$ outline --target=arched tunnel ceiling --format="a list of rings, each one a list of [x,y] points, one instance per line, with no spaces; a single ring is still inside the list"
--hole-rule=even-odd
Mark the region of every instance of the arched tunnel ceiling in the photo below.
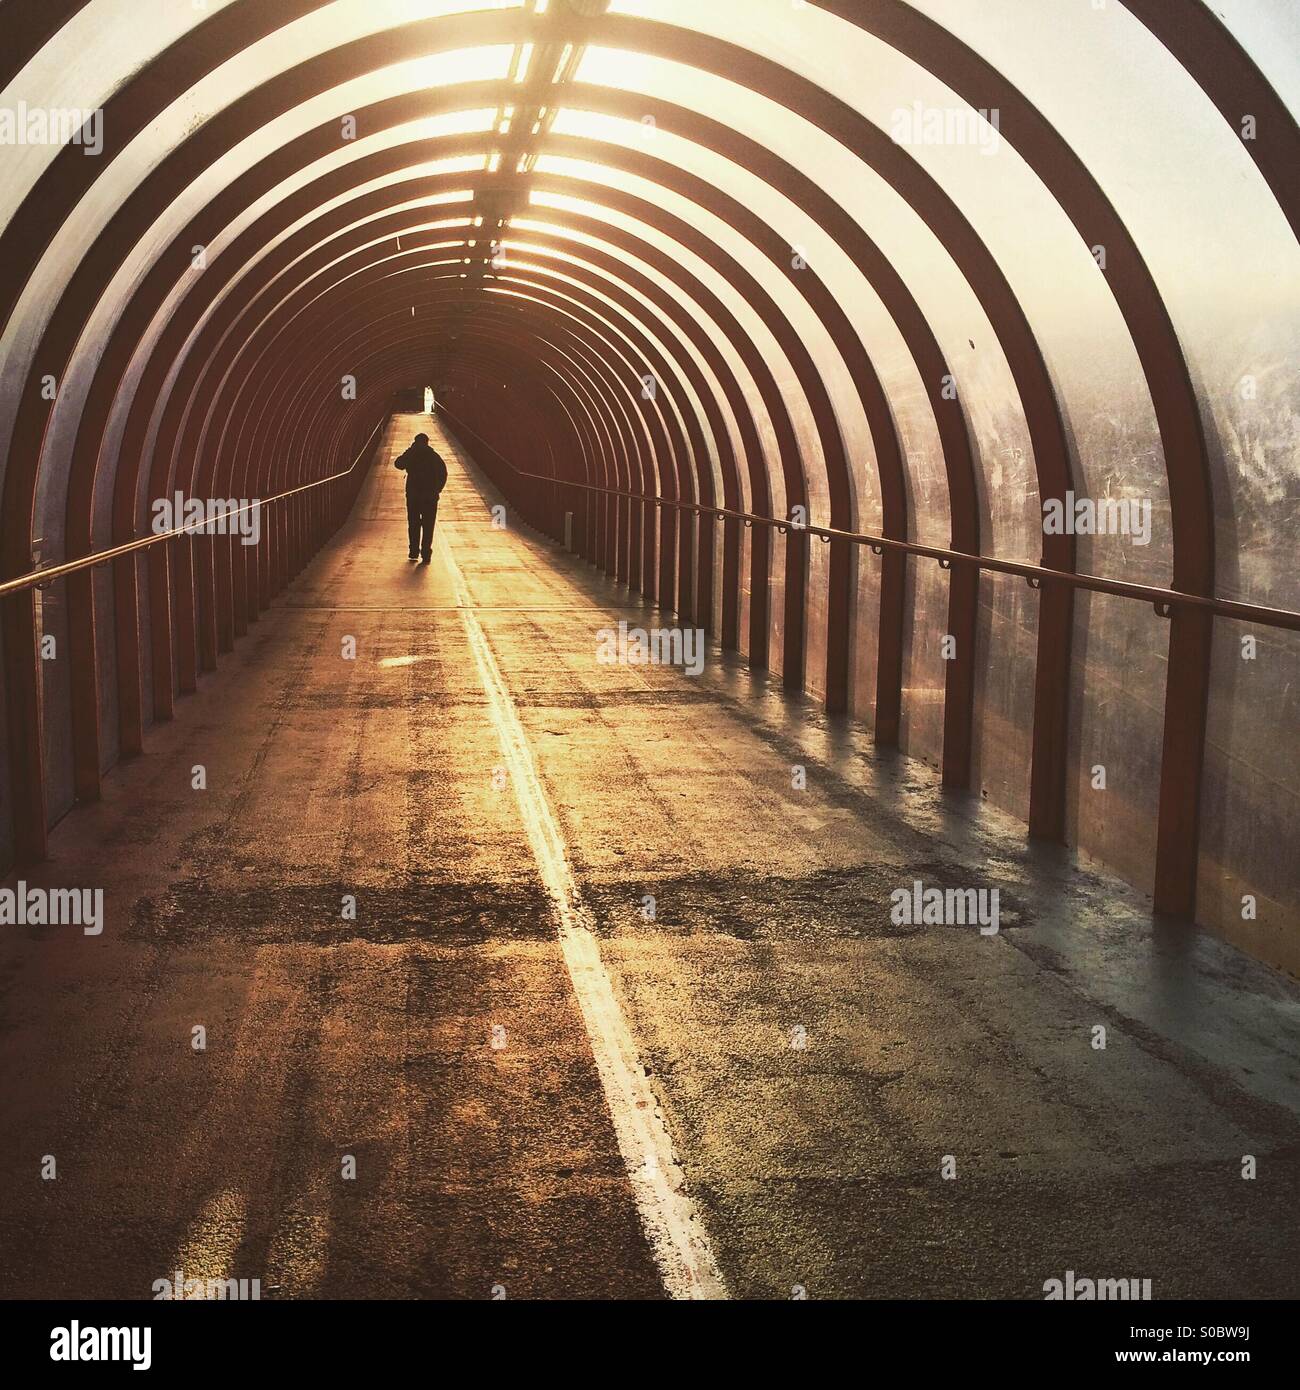
[[[1271,293],[1296,250],[1280,223],[1296,217],[1287,99],[1295,96],[1284,12],[1241,3],[1214,17],[1202,6],[1127,5],[1081,15],[1067,4],[1029,24],[1023,4],[928,4],[449,3],[132,5],[98,0],[14,17],[11,40],[36,46],[6,89],[6,100],[104,110],[102,155],[32,144],[4,191],[5,385],[40,367],[90,392],[130,349],[142,363],[179,307],[201,316],[262,273],[294,207],[299,247],[326,208],[340,252],[364,233],[361,190],[372,213],[409,191],[411,171],[439,160],[463,206],[466,286],[449,279],[443,293],[473,303],[486,295],[495,211],[504,211],[506,258],[521,247],[513,224],[535,202],[621,227],[690,266],[673,215],[714,242],[726,264],[699,267],[773,365],[802,446],[796,468],[763,417],[764,464],[778,491],[802,492],[836,526],[868,525],[887,493],[913,535],[1030,559],[1024,527],[995,503],[998,486],[1044,497],[1088,473],[1090,456],[1066,443],[1082,340],[1128,377],[1147,373],[1128,428],[1146,433],[1153,465],[1173,457],[1178,486],[1146,477],[1171,515],[1141,577],[1210,592],[1207,511],[1234,523],[1234,478],[1207,381],[1221,333],[1225,193],[1241,229],[1270,253],[1231,267],[1238,301]],[[24,551],[39,449],[58,450],[86,397],[63,389],[52,422],[20,386],[0,423],[25,465],[6,470],[6,555]],[[936,483],[961,506],[902,509],[890,422],[909,436],[910,489]],[[263,248],[217,276],[156,273],[202,244],[213,268],[249,226]],[[1291,575],[1242,576],[1233,547],[1228,591],[1262,601],[1286,601]],[[766,295],[814,365],[802,375],[753,304]],[[922,409],[947,367],[960,384],[962,410]],[[1191,188],[1182,156],[1230,167]],[[112,423],[104,410],[79,424],[87,453]],[[1094,116],[1108,99],[1142,117],[1143,128]],[[693,302],[692,311],[734,360],[732,339]],[[926,122],[949,120],[969,144],[935,140]],[[364,253],[374,265],[391,257],[395,242],[372,238]],[[1256,114],[1255,139],[1241,140],[1228,120]],[[278,275],[282,285],[313,263],[310,251]],[[1012,446],[995,470],[988,459],[993,438]],[[1275,88],[1247,59],[1266,52]],[[1194,20],[1205,43],[1189,49],[1181,37]],[[662,318],[642,300],[636,314],[647,328]],[[801,252],[809,264],[802,282],[786,266]],[[591,276],[576,248],[567,275]],[[431,346],[417,323],[411,344]]]
[[[1115,0],[1099,8],[1064,0],[498,0],[213,0],[191,7],[164,0],[7,3],[3,107],[94,112],[81,145],[12,141],[0,194],[0,438],[5,443],[0,581],[142,535],[149,499],[177,488],[255,497],[326,475],[366,436],[395,388],[435,381],[449,405],[509,400],[526,468],[602,487],[786,519],[798,505],[820,526],[1288,610],[1300,605],[1286,534],[1294,524],[1298,346],[1300,22],[1294,7],[1265,0]],[[833,633],[848,624],[850,574],[837,548],[812,639],[801,572],[761,540],[751,562],[750,649],[767,648],[767,578],[786,673],[814,659],[832,705],[849,677]],[[1037,824],[1060,834],[1062,756],[1074,617],[1073,592],[1062,585],[1041,604],[1034,718]],[[1190,690],[1191,717],[1164,720],[1162,804],[1174,795],[1169,768],[1199,760],[1209,676],[1209,616],[1179,608],[1169,632],[1168,681]],[[1149,542],[1042,532],[1042,503],[1071,494],[1148,500]],[[944,674],[944,769],[955,786],[967,775],[974,669],[958,661]],[[897,725],[903,636],[882,604],[877,723]],[[977,570],[957,568],[939,622],[974,646]]]

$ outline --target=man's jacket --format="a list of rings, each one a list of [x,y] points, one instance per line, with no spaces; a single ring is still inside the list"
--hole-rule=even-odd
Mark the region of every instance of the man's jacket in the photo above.
[[[430,445],[416,442],[395,461],[395,468],[407,473],[406,496],[410,499],[425,501],[436,501],[447,482],[448,476],[446,465],[441,457]]]

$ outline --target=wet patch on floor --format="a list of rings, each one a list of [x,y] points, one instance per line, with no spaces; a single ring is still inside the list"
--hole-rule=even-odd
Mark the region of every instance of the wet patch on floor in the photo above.
[[[235,891],[194,878],[172,886],[164,895],[139,899],[134,908],[127,939],[184,943],[237,940],[251,945],[280,944],[331,946],[352,941],[381,944],[421,941],[450,945],[473,945],[493,941],[550,939],[556,930],[550,898],[537,886],[491,883],[468,884],[415,882],[380,888],[334,883],[251,888]],[[355,898],[355,919],[342,915],[351,908],[348,898]]]
[[[799,877],[736,874],[716,875],[687,874],[679,877],[647,879],[636,884],[585,883],[584,896],[596,916],[598,933],[608,936],[652,930],[678,935],[709,933],[749,940],[785,940],[901,938],[929,930],[976,931],[977,925],[944,927],[894,923],[891,919],[891,894],[920,880],[928,887],[964,890],[972,887],[952,865],[929,863],[902,868],[872,864],[852,870],[825,870]],[[1000,889],[1000,928],[1022,925],[1026,914],[1018,900]],[[647,898],[654,897],[652,917]]]
[[[385,691],[371,688],[346,689],[303,692],[295,698],[294,708],[303,711],[334,711],[401,710],[425,704],[446,708],[449,703],[448,682],[439,677],[423,683],[426,689]],[[474,708],[486,704],[486,699],[480,692],[456,690],[454,696],[456,709]]]
[[[512,687],[512,700],[518,708],[570,708],[608,711],[612,709],[627,708],[717,705],[716,696],[705,690],[651,689],[571,690],[529,690],[525,684],[519,689]]]

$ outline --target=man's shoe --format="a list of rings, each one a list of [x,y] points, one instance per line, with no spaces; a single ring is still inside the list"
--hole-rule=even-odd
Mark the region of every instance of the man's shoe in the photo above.
[[[431,552],[422,552],[421,558],[425,564],[431,563]]]
[[[416,561],[419,557],[416,552],[411,552],[408,556],[409,561]]]

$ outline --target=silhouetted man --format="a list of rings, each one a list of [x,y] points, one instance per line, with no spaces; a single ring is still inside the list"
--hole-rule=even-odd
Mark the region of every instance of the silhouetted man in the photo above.
[[[422,433],[417,435],[410,448],[395,461],[395,468],[407,473],[406,494],[410,560],[422,559],[426,563],[430,563],[433,535],[436,522],[439,497],[447,482],[448,475],[445,463],[439,454],[430,446],[428,436]]]

